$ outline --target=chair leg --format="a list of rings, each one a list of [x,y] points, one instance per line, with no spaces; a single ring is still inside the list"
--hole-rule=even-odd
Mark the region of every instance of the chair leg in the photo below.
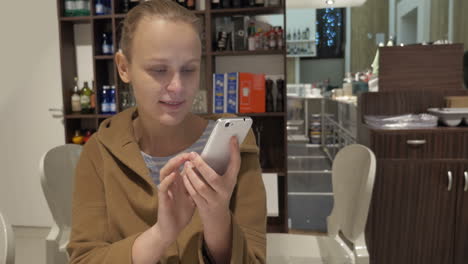
[[[353,252],[356,260],[355,263],[358,264],[369,264],[369,255],[365,241],[365,237],[364,234],[360,234],[362,235],[354,242],[354,248]]]

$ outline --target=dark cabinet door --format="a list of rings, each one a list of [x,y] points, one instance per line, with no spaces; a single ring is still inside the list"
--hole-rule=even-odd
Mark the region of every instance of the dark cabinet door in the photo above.
[[[458,197],[455,223],[455,254],[454,256],[455,260],[454,264],[464,264],[468,263],[468,161],[466,161],[461,163],[459,167],[460,169],[457,175],[459,180],[458,190]]]
[[[453,263],[455,211],[456,207],[456,164],[444,161],[424,160],[378,160],[374,190],[366,230],[366,235],[371,264],[430,264]],[[451,172],[452,186],[449,191],[449,172]]]

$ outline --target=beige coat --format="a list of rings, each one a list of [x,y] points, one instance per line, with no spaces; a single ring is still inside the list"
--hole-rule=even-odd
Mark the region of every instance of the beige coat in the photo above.
[[[93,135],[84,148],[77,166],[74,185],[71,239],[67,249],[71,257],[71,263],[113,263],[131,263],[131,248],[137,236],[156,223],[158,215],[157,189],[151,177],[141,154],[133,132],[132,120],[137,116],[136,108],[131,108],[102,122],[97,133]],[[253,133],[250,131],[240,148],[242,161],[237,183],[231,201],[232,222],[233,226],[232,256],[231,263],[265,263],[266,247],[266,196],[259,164],[258,150]],[[160,263],[204,263],[202,252],[202,225],[197,210],[189,224],[166,252]],[[211,115],[207,119],[217,119],[221,115]]]

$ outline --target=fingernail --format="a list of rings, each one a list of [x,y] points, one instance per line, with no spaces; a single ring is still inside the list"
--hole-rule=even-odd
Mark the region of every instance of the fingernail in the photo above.
[[[190,155],[191,153],[190,157],[193,159],[195,159],[197,157],[197,153],[195,152],[191,152]]]

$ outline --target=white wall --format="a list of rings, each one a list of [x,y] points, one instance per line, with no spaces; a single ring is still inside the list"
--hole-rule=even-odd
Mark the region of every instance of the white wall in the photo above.
[[[13,225],[37,226],[50,226],[52,222],[51,216],[40,187],[38,168],[40,158],[45,151],[57,145],[64,143],[64,132],[61,119],[52,118],[48,108],[62,108],[58,28],[56,8],[56,1],[52,0],[47,1],[26,0],[3,2],[0,12],[0,30],[1,34],[0,49],[0,80],[1,85],[0,108],[0,122],[2,126],[0,133],[0,209],[9,219]]]
[[[431,1],[423,0],[399,0],[397,6],[396,10],[397,36],[397,40],[398,44],[402,43],[401,40],[405,34],[414,34],[414,30],[411,30],[411,32],[402,32],[405,30],[405,26],[403,22],[405,16],[411,12],[417,9],[417,17],[416,42],[420,43],[423,42],[428,42],[430,39],[430,23],[431,5]]]

